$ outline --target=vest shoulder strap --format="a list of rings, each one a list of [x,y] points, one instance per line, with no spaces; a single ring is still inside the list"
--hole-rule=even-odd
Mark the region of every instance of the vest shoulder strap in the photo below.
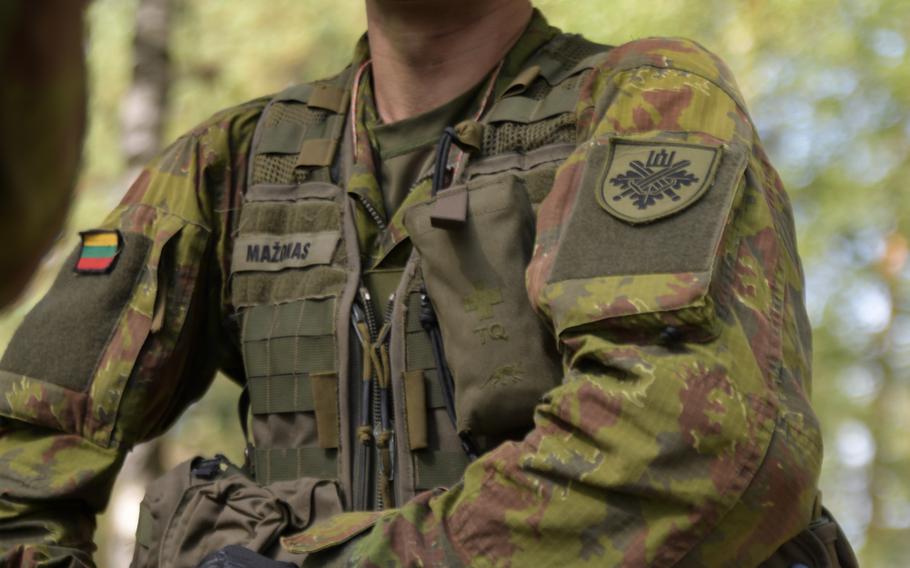
[[[252,145],[247,186],[266,184],[295,184],[307,181],[327,181],[330,177],[328,169],[332,164],[343,133],[346,111],[350,100],[349,79],[352,71],[349,67],[334,77],[319,81],[291,86],[274,96],[264,110],[257,126]]]

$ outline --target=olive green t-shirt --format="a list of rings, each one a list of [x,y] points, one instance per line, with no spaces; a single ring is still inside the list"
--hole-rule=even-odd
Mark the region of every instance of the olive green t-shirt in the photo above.
[[[473,106],[480,85],[476,85],[448,102],[425,113],[389,124],[381,123],[367,123],[367,128],[376,147],[374,149],[379,159],[379,182],[382,189],[386,219],[390,218],[402,203],[423,171],[429,171],[431,161],[434,157],[435,148],[445,128],[453,125],[465,119]]]

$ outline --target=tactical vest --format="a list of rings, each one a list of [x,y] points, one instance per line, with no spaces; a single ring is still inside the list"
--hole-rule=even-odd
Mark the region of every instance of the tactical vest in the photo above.
[[[247,464],[260,484],[310,477],[336,480],[345,509],[376,509],[402,503],[421,491],[455,483],[473,456],[466,439],[481,453],[508,439],[520,439],[532,426],[533,408],[541,396],[559,383],[564,372],[554,337],[529,304],[523,276],[533,248],[536,208],[549,192],[557,168],[580,143],[575,113],[581,87],[607,48],[573,35],[559,35],[539,49],[481,120],[482,133],[455,187],[408,210],[404,221],[414,250],[403,270],[362,271],[354,216],[366,213],[345,191],[350,163],[343,149],[351,144],[348,125],[353,70],[349,68],[333,79],[288,88],[267,105],[254,136],[247,189],[235,228],[230,295],[238,316],[252,429]],[[448,195],[467,196],[467,217],[458,227],[441,227],[433,220],[435,204]],[[452,376],[454,392],[447,392],[440,373]]]

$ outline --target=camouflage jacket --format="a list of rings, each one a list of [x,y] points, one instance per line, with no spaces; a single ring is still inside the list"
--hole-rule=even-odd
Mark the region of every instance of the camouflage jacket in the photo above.
[[[533,257],[525,275],[530,303],[548,323],[563,355],[564,380],[537,405],[533,430],[522,441],[503,444],[469,466],[462,481],[449,490],[425,492],[396,510],[344,514],[283,541],[288,550],[310,552],[313,565],[683,565],[756,565],[810,522],[821,459],[821,437],[810,403],[810,335],[803,305],[803,280],[787,197],[761,146],[728,68],[700,46],[687,40],[646,39],[611,49],[588,75],[575,110],[580,143],[557,171],[551,191],[539,208]],[[144,170],[124,199],[99,228],[120,230],[125,243],[115,271],[94,281],[71,272],[80,254],[75,252],[49,294],[28,318],[30,335],[13,339],[0,371],[0,545],[5,563],[40,566],[59,561],[90,565],[95,512],[103,508],[113,480],[129,447],[163,432],[208,386],[217,369],[243,377],[228,284],[232,246],[231,228],[244,191],[252,133],[265,104],[265,98],[221,112],[180,139]]]

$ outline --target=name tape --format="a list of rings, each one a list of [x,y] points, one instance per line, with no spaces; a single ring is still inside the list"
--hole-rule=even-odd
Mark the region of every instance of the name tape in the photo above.
[[[241,235],[235,240],[232,261],[232,272],[255,271],[277,271],[289,268],[299,268],[313,265],[330,264],[340,238],[340,230],[314,233],[300,233],[280,235],[266,234]]]

